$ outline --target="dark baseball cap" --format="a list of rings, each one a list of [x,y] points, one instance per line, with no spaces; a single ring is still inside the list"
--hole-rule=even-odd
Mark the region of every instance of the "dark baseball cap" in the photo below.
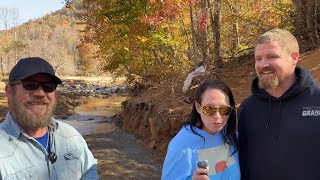
[[[19,60],[17,64],[14,66],[9,75],[9,84],[10,84],[17,80],[22,80],[27,78],[33,75],[38,74],[40,73],[45,74],[52,78],[55,83],[57,84],[61,84],[62,82],[55,74],[53,67],[45,60],[41,58],[37,57],[30,57],[28,58],[24,58]]]

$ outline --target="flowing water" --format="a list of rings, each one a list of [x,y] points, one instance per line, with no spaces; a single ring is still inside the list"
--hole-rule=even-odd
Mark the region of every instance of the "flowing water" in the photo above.
[[[64,119],[58,119],[74,127],[83,135],[90,133],[93,130],[98,127],[100,123],[111,122],[112,120],[112,116],[119,112],[121,109],[121,104],[125,99],[126,101],[126,96],[124,96],[114,95],[107,98],[94,97],[89,99],[90,98],[84,98],[80,99],[85,103],[75,108],[75,112],[79,115],[65,117]]]

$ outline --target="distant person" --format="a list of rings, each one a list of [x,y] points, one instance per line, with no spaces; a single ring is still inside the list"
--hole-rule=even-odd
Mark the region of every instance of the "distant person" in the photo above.
[[[229,87],[219,80],[205,80],[198,88],[196,92],[192,111],[187,121],[177,135],[170,141],[163,167],[162,176],[162,180],[195,179],[213,179],[240,180],[240,172],[238,158],[238,143],[236,135],[236,117],[234,97]],[[197,168],[197,161],[205,161],[209,164],[207,168]]]
[[[52,116],[56,106],[56,95],[55,90],[58,84],[63,83],[55,74],[53,67],[46,61],[37,57],[22,59],[14,66],[9,75],[9,81],[5,89],[8,100],[9,111],[4,122],[0,124],[0,179],[53,179],[68,179],[72,180],[79,179],[98,179],[97,170],[97,161],[89,150],[85,141],[81,135],[72,127],[59,121],[55,120]]]
[[[238,112],[239,124],[239,153],[241,172],[241,179],[246,180],[300,180],[304,179],[309,180],[320,180],[320,174],[319,166],[320,158],[319,154],[320,150],[320,88],[316,85],[315,81],[307,70],[297,65],[299,57],[299,48],[297,40],[289,31],[280,29],[273,29],[263,34],[257,39],[254,50],[255,54],[255,68],[257,76],[252,83],[252,95],[247,98],[241,105]]]

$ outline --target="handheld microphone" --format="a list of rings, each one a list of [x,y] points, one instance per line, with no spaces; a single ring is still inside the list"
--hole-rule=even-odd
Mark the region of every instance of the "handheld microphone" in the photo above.
[[[50,152],[48,156],[49,160],[50,160],[51,164],[55,163],[57,159],[57,156],[55,152]]]

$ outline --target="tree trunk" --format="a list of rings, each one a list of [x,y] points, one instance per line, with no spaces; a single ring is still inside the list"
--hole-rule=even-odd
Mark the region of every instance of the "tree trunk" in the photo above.
[[[213,8],[210,2],[210,0],[207,0],[208,7],[209,11],[209,15],[210,21],[212,23],[210,23],[213,35],[215,32],[214,27],[214,21],[213,12]],[[213,42],[215,42],[215,37],[213,36]],[[214,59],[213,57],[212,59]],[[213,51],[214,53],[214,50]]]
[[[235,12],[236,10],[235,15],[235,17],[236,21],[234,25],[235,30],[234,28],[234,30],[236,34],[236,44],[237,50],[240,46],[240,41],[239,26],[239,5],[238,0],[235,0],[235,9],[236,7]]]
[[[188,60],[191,62],[193,62],[192,54],[191,45],[187,30],[186,31],[186,27],[184,23],[183,18],[180,17],[182,23],[183,29],[184,30],[188,45]]]
[[[220,29],[221,30],[220,18],[221,6],[221,0],[216,0],[214,3],[215,10],[214,17],[214,26],[213,30],[215,33],[215,45],[214,49],[216,61],[215,63],[217,67],[222,67],[222,62],[220,46],[221,48],[221,43],[220,39],[221,35]]]
[[[202,14],[201,25],[199,26],[203,26],[200,28],[202,43],[202,52],[203,64],[205,64],[207,63],[208,55],[207,37],[207,0],[202,0],[201,3]]]
[[[227,3],[229,8],[232,15],[232,18],[234,18],[234,21],[232,25],[233,29],[232,30],[233,34],[234,34],[232,39],[233,43],[231,53],[232,51],[232,57],[235,57],[236,54],[239,49],[240,43],[239,26],[239,21],[238,23],[239,15],[239,9],[238,0],[234,0],[234,5],[232,5],[228,0],[226,1]]]
[[[318,23],[318,16],[319,16],[318,13],[318,6],[319,8],[318,4],[318,0],[315,0],[314,4],[315,4],[314,12],[315,16],[314,21],[314,29],[316,37],[317,45],[317,47],[320,47],[320,39],[318,29],[318,24],[319,22],[320,23],[319,21]],[[320,29],[319,30],[320,32]]]
[[[192,10],[193,8],[191,0],[189,1],[190,5],[190,18],[191,24],[192,40],[193,56],[194,67],[196,68],[198,65],[197,53],[196,40],[194,27],[193,14],[193,10]]]
[[[314,49],[319,48],[320,44],[319,32],[320,30],[317,25],[320,23],[318,20],[320,16],[320,14],[318,14],[319,10],[319,6],[318,5],[317,0],[293,0],[294,3],[296,7],[296,17],[294,18],[295,24],[295,34],[296,34],[300,44],[300,48],[302,52]]]
[[[315,39],[315,35],[313,34],[314,30],[314,19],[315,15],[312,13],[314,12],[313,9],[314,8],[313,4],[313,0],[307,0],[306,9],[306,15],[307,13],[306,20],[307,32],[311,45],[311,47],[312,49],[316,47]]]
[[[4,76],[4,70],[3,61],[2,52],[0,55],[1,71],[2,77]]]

